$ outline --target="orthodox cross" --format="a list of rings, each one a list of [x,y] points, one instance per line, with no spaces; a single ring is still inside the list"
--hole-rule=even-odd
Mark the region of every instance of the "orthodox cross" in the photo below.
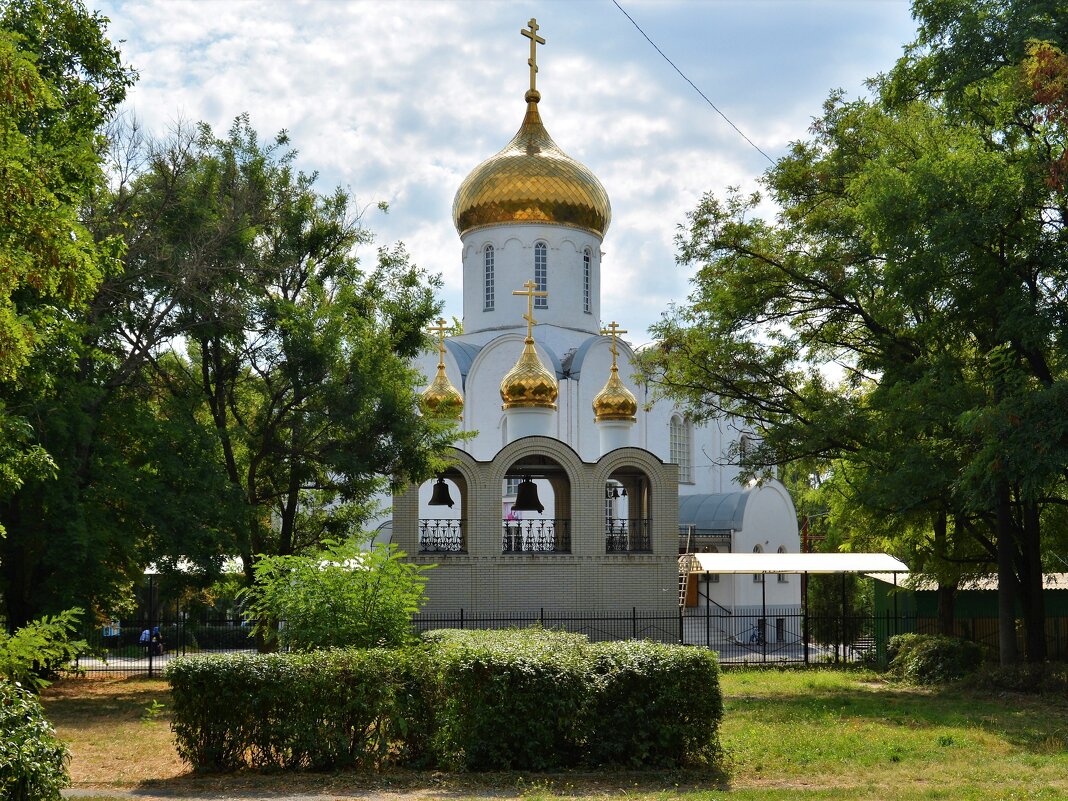
[[[445,325],[446,321],[443,317],[436,320],[437,325],[428,327],[426,332],[433,335],[436,334],[438,338],[439,364],[444,365],[444,355],[446,351],[444,344],[444,339],[446,332],[450,329]]]
[[[549,292],[536,290],[537,285],[533,280],[529,280],[524,284],[525,290],[513,290],[512,295],[527,296],[528,300],[528,308],[527,313],[523,317],[528,323],[527,339],[532,339],[532,330],[533,326],[536,322],[533,315],[534,297],[547,297]],[[535,21],[531,20],[532,24]]]
[[[528,64],[530,68],[530,92],[536,93],[536,75],[538,71],[536,60],[536,48],[537,44],[545,44],[545,39],[537,35],[539,28],[535,18],[531,18],[528,24],[529,29],[521,29],[521,34],[531,40],[530,47],[530,56],[528,60]]]
[[[613,358],[612,369],[617,369],[616,362],[618,351],[616,341],[617,335],[628,333],[628,331],[620,328],[617,322],[613,321],[602,330],[601,334],[605,336],[611,336],[612,338],[610,349]]]

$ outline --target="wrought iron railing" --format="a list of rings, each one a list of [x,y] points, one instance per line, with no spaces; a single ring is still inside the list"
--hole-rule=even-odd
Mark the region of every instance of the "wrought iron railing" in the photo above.
[[[421,553],[461,553],[466,552],[466,545],[463,532],[462,521],[458,519],[420,519],[419,534],[419,549]]]
[[[504,519],[502,523],[502,553],[571,553],[570,519],[540,519],[512,520]]]
[[[606,519],[606,553],[645,553],[652,552],[649,519]]]

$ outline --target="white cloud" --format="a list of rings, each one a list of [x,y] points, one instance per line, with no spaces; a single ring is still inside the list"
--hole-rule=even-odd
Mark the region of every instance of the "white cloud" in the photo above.
[[[688,270],[675,266],[675,229],[704,192],[736,185],[751,191],[768,163],[687,85],[610,3],[547,2],[531,8],[502,3],[436,2],[311,2],[108,0],[98,6],[112,20],[111,33],[142,77],[127,101],[148,130],[162,134],[173,119],[203,120],[223,132],[237,114],[247,111],[263,138],[287,128],[303,170],[319,172],[322,189],[345,185],[360,205],[389,200],[390,214],[366,214],[380,244],[404,239],[416,263],[444,274],[446,314],[461,315],[460,246],[451,218],[452,196],[466,173],[506,144],[522,120],[528,42],[518,34],[533,12],[548,42],[539,54],[543,117],[557,143],[596,172],[610,193],[614,219],[605,244],[603,314],[624,323],[638,342],[670,301],[686,298]],[[780,156],[791,140],[802,138],[831,88],[862,92],[864,79],[889,68],[914,30],[906,2],[759,2],[671,3],[626,1],[622,4],[709,98],[767,153]]]

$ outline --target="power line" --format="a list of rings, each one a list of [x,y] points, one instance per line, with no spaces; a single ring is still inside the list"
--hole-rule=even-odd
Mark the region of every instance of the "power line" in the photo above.
[[[738,128],[681,70],[645,32],[617,0],[611,0],[614,4],[627,18],[641,34],[676,72],[698,93],[713,110],[717,113],[749,144],[773,165],[775,161]]]

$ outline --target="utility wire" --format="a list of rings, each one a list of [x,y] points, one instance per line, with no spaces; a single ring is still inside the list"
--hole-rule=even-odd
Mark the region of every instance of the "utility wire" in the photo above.
[[[617,0],[611,0],[614,4],[627,18],[641,34],[680,76],[700,95],[711,108],[715,111],[749,144],[771,163],[775,165],[775,161],[738,128],[680,69],[645,32]]]

